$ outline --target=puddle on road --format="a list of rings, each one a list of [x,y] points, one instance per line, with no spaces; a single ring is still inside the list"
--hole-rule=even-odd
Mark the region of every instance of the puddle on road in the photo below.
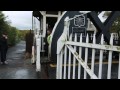
[[[16,60],[22,59],[19,57],[14,57],[11,59]]]
[[[20,57],[11,57],[9,58],[8,56],[7,61],[18,60],[22,58]]]
[[[13,78],[16,79],[37,79],[36,73],[32,70],[28,69],[20,69],[16,71]],[[33,72],[34,72],[34,73],[33,74]]]
[[[24,52],[26,50],[24,49],[21,49],[17,50],[17,52]]]
[[[15,79],[25,79],[29,78],[28,71],[29,70],[22,69],[17,71],[16,71],[15,75]]]

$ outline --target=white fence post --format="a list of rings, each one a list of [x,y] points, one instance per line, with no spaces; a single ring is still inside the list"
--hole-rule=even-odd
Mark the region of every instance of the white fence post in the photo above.
[[[65,76],[63,76],[65,80],[66,78],[66,69],[67,57],[67,47],[65,45],[64,56],[64,71],[63,75]]]
[[[75,70],[76,62],[76,58],[74,56],[73,61],[73,77],[71,78],[75,79]],[[77,34],[75,34],[74,42],[77,42]],[[74,46],[74,50],[76,51],[76,46]]]
[[[68,68],[68,79],[70,79],[71,66],[71,53],[69,49],[69,55]],[[70,41],[72,41],[72,35],[71,33],[69,40]]]
[[[60,56],[61,55],[57,54],[57,62],[56,75],[56,79],[60,79]]]
[[[32,54],[31,63],[35,63],[35,46],[32,46]]]
[[[78,63],[78,79],[80,79],[81,75],[81,65],[79,61]],[[82,47],[79,47],[79,56],[81,59],[82,53]],[[82,33],[80,36],[80,43],[82,43]]]
[[[85,65],[87,65],[88,57],[88,48],[85,48]],[[86,44],[89,43],[89,38],[88,33],[86,39]],[[86,70],[84,68],[84,79],[86,79]]]
[[[36,65],[36,69],[37,73],[39,71],[41,71],[40,56],[41,46],[41,37],[39,35],[38,38],[36,40],[37,52],[37,56]]]
[[[101,50],[100,51],[99,64],[99,72],[98,76],[100,80],[102,76],[102,68],[103,56],[103,52],[105,51]],[[104,41],[104,37],[102,33],[101,40],[101,45],[103,45]]]
[[[64,29],[62,34],[58,40],[57,43],[57,63],[56,76],[57,74],[56,78],[58,79],[62,79],[62,69],[63,55],[63,50],[62,50],[64,46],[65,42],[66,40],[67,42],[67,35],[68,37],[67,33],[68,35],[69,25],[69,20],[68,22],[69,17],[66,17],[64,21]]]
[[[59,64],[60,62],[59,66],[60,70],[60,79],[62,79],[62,70],[63,58],[63,48],[60,53],[60,59]]]
[[[91,69],[94,74],[94,66],[95,62],[94,64],[95,60],[95,49],[92,49],[92,55],[91,68]],[[97,43],[96,42],[96,37],[94,33],[93,40],[93,44]]]
[[[118,69],[118,79],[120,79],[120,52],[119,54],[119,62],[118,66],[119,64]]]
[[[108,65],[108,70],[107,79],[110,79],[111,77],[111,70],[112,58],[112,51],[109,51],[109,52]],[[113,45],[113,34],[111,34],[110,43],[110,45]]]

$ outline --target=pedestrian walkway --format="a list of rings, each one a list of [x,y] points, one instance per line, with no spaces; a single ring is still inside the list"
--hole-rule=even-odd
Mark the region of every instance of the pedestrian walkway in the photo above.
[[[36,73],[35,66],[36,65],[32,65],[30,59],[27,59],[27,61],[24,57],[25,53],[25,41],[22,41],[13,47],[9,48],[7,55],[7,57],[8,65],[0,65],[0,79],[39,79],[39,78]]]

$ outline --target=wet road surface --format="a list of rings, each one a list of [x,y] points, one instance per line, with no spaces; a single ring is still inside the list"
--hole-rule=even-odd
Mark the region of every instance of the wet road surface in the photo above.
[[[22,41],[21,42],[16,45],[16,46],[9,48],[7,55],[7,57],[8,65],[0,65],[0,79],[39,79],[38,75],[37,74],[35,69],[35,65],[32,65],[30,59],[26,59],[24,58],[25,54],[25,43],[26,42]]]

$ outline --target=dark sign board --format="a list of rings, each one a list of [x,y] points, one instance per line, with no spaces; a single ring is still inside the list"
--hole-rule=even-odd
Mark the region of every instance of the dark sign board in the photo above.
[[[64,27],[64,21],[66,17],[73,18],[70,22],[69,33],[69,34],[76,33],[80,35],[80,33],[83,33],[85,37],[86,33],[87,19],[87,15],[83,15],[78,11],[68,11],[65,13],[64,14],[60,20],[56,22],[58,23],[56,27],[53,35],[52,38],[51,49],[50,47],[51,51],[50,49],[51,53],[51,60],[53,61],[57,61],[57,53],[56,55],[57,49],[57,42],[60,36],[62,35]],[[85,42],[85,38],[83,38],[83,42]]]
[[[75,16],[74,14],[74,19],[70,21],[70,26],[69,30],[70,34],[73,34],[73,37],[75,33],[79,36],[82,32],[83,36],[86,36],[86,32],[87,28],[86,30],[87,22],[87,15],[85,15],[81,14],[81,16],[77,14]]]
[[[77,36],[81,36],[79,35],[83,34],[81,35],[86,36],[86,27],[72,27],[72,32],[73,36],[75,34],[77,34]]]

